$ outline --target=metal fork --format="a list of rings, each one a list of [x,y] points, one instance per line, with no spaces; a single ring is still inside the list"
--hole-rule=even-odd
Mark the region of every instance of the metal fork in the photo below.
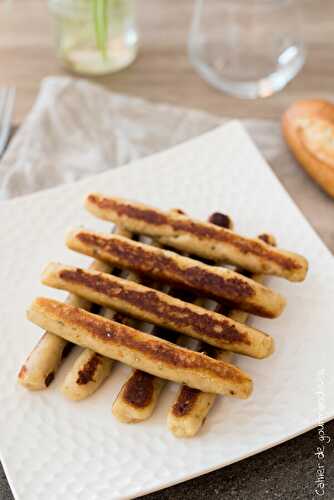
[[[11,122],[14,109],[15,100],[16,92],[15,88],[5,88],[0,90],[0,158],[4,152],[5,148],[7,144],[11,128]]]

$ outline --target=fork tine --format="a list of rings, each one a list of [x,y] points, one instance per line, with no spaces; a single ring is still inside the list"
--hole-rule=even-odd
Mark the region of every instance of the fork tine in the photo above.
[[[9,88],[4,92],[4,96],[1,100],[0,125],[0,157],[3,152],[8,140],[9,135],[11,126],[11,121],[13,113],[15,100],[16,92],[15,88]]]
[[[4,110],[5,105],[8,93],[9,88],[2,88],[4,89],[0,89],[0,123],[1,125],[1,121]]]

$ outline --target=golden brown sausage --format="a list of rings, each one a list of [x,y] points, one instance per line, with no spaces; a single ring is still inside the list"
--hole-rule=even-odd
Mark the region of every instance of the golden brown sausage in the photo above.
[[[100,355],[89,349],[84,349],[78,357],[68,372],[61,388],[64,395],[72,400],[82,400],[92,395],[109,376],[113,363],[110,359]],[[108,308],[102,307],[99,312],[99,315],[129,326],[135,326],[134,320]],[[140,282],[140,276],[133,272],[124,273],[126,279],[131,281]],[[123,235],[126,238],[131,238],[131,234],[117,226],[115,233]]]
[[[31,390],[41,390],[47,388],[53,380],[63,360],[69,352],[72,346],[68,342],[46,330],[20,369],[18,376],[18,380],[22,385]],[[67,303],[83,309],[89,310],[92,304],[87,300],[77,296],[70,294],[67,299]],[[110,265],[103,262],[93,262],[90,268],[106,272],[110,271]]]
[[[152,278],[168,282],[199,293],[203,296],[209,297],[218,301],[227,300],[237,305],[239,309],[245,310],[263,316],[272,318],[279,316],[285,305],[285,300],[281,295],[263,286],[244,276],[229,269],[205,264],[191,258],[179,255],[173,252],[135,241],[130,240],[121,236],[104,234],[86,230],[81,229],[70,232],[67,238],[67,245],[72,249],[122,268],[130,269],[136,272],[148,275]]]
[[[113,360],[104,356],[102,356],[87,348],[81,352],[69,370],[61,387],[61,390],[66,397],[72,400],[82,400],[92,395],[102,384],[109,377],[113,364]],[[119,313],[107,308],[101,308],[99,315],[108,319],[112,319],[117,322],[133,326],[135,321],[129,319]]]
[[[199,339],[218,347],[254,357],[261,358],[268,356],[273,352],[274,343],[272,338],[264,333],[251,327],[239,324],[224,316],[172,297],[166,294],[112,275],[77,268],[60,264],[50,263],[43,273],[42,282],[47,285],[57,288],[68,290],[100,305],[113,308],[138,319],[162,326]]]
[[[111,359],[96,353],[90,349],[85,349],[78,357],[67,374],[61,388],[62,393],[71,400],[79,401],[84,399],[96,392],[96,391],[110,374],[113,363]]]
[[[132,423],[142,422],[151,416],[157,404],[160,393],[165,385],[166,381],[158,377],[145,373],[140,370],[134,370],[122,387],[113,405],[112,411],[115,417],[121,422]],[[183,336],[177,337],[174,332],[155,326],[151,333],[157,336],[183,346],[185,338]],[[232,220],[224,214],[216,212],[209,217],[209,220],[214,223],[225,227],[232,228],[233,226]],[[178,297],[179,291],[169,288],[167,291],[170,295]],[[206,307],[206,301],[202,299],[197,299],[196,304],[202,307]],[[190,293],[185,298],[183,293],[183,299],[191,302],[194,299]],[[185,215],[178,210],[177,213]]]
[[[131,373],[129,377],[123,385],[112,406],[112,414],[120,421],[126,423],[136,423],[141,422],[149,418],[152,414],[156,406],[161,391],[166,384],[166,380],[141,370],[137,369]]]
[[[192,437],[197,434],[204,422],[216,398],[215,394],[204,392],[191,388],[186,385],[182,385],[177,396],[175,401],[170,410],[167,417],[167,424],[172,433],[177,437],[185,438],[186,437]],[[209,354],[216,359],[231,363],[233,360],[233,353],[216,349],[210,349]],[[241,323],[246,323],[248,316],[247,312],[234,309],[229,314],[230,318]],[[264,239],[268,244],[275,245],[275,238],[271,235],[260,235],[259,238]],[[263,276],[256,275],[252,278],[259,282],[263,282]],[[198,348],[205,351],[206,347],[203,345]]]
[[[58,369],[62,361],[69,351],[71,347],[66,341],[50,332],[45,332],[20,369],[18,376],[18,380],[22,385],[31,390],[41,390],[47,388],[53,380]],[[71,294],[67,297],[67,303],[71,304],[74,306],[89,310],[92,306],[91,302]],[[95,261],[90,265],[90,269],[107,273],[112,271],[111,265],[101,261]],[[115,232],[124,236],[131,237],[130,233],[126,230],[121,228],[116,228]]]
[[[112,413],[119,421],[127,423],[137,423],[148,419],[152,414],[157,404],[161,392],[167,381],[159,377],[141,371],[137,369],[131,373],[129,377],[123,385],[117,397],[114,402],[112,409]],[[150,334],[184,347],[184,336],[179,336],[174,332],[155,326]]]
[[[270,274],[284,277],[292,281],[302,281],[306,276],[308,265],[304,257],[284,250],[273,248],[255,238],[254,239],[241,236],[230,230],[208,223],[188,218],[183,215],[179,215],[175,213],[166,213],[146,205],[114,197],[109,197],[96,193],[90,193],[86,199],[86,208],[95,215],[103,219],[112,221],[135,233],[145,234],[157,238],[163,244],[213,260],[229,262],[254,273]]]
[[[193,352],[175,345],[169,342],[93,314],[86,311],[55,300],[44,298],[36,298],[27,312],[28,319],[39,326],[47,329],[73,343],[89,348],[98,353],[160,377],[177,382],[184,382],[188,385],[205,391],[231,395],[241,398],[246,398],[250,395],[252,388],[252,382],[248,375],[232,365],[212,359],[200,353]]]

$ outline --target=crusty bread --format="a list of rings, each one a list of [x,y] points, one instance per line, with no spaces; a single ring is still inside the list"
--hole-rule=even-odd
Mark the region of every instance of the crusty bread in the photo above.
[[[190,351],[169,342],[83,310],[55,300],[44,298],[36,298],[27,312],[28,319],[39,326],[49,330],[71,342],[93,350],[98,353],[160,377],[177,382],[183,382],[192,387],[209,392],[228,394],[241,398],[246,398],[250,395],[252,388],[252,382],[248,375],[232,365],[211,359],[203,354]]]
[[[67,245],[72,249],[122,268],[131,269],[140,273],[147,274],[154,279],[166,281],[196,292],[202,296],[206,296],[218,300],[227,300],[235,304],[241,309],[263,316],[272,318],[278,316],[282,311],[285,305],[285,299],[279,294],[268,288],[263,286],[244,276],[229,269],[205,264],[198,261],[161,248],[130,240],[121,236],[104,234],[86,230],[80,229],[69,232],[67,239]]]
[[[167,416],[167,424],[170,431],[177,437],[182,438],[193,437],[198,433],[210,410],[216,399],[217,395],[208,392],[202,391],[192,388],[183,383],[179,390],[175,400],[170,409]],[[230,363],[233,361],[233,353],[223,350],[214,349],[210,351],[210,356],[217,360]],[[247,321],[248,313],[242,311],[232,310],[228,316],[242,323]],[[205,346],[203,345],[198,349],[205,351]]]
[[[295,103],[287,109],[283,116],[282,123],[283,134],[291,150],[303,168],[330,196],[334,197],[334,104],[330,102],[322,100],[303,100]]]
[[[292,281],[302,281],[306,276],[308,264],[304,257],[287,251],[271,247],[264,242],[254,239],[241,236],[230,230],[213,224],[191,219],[176,213],[166,213],[151,207],[141,204],[114,197],[108,197],[95,193],[90,193],[86,199],[86,208],[95,215],[103,219],[112,221],[135,233],[145,234],[159,239],[162,244],[176,248],[181,251],[192,253],[203,257],[221,262],[225,260],[251,272],[275,275],[287,278]]]
[[[49,286],[69,291],[101,305],[113,308],[138,319],[162,326],[199,339],[220,348],[242,353],[253,357],[262,358],[268,356],[273,352],[274,344],[272,337],[256,329],[235,322],[224,316],[183,301],[156,290],[107,274],[60,264],[50,263],[42,275],[42,282]]]

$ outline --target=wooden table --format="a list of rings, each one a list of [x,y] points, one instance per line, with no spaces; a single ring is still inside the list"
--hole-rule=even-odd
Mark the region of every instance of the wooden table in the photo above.
[[[193,0],[138,0],[139,19],[141,32],[139,57],[131,67],[117,74],[97,80],[116,92],[139,96],[158,101],[165,101],[188,107],[198,108],[219,114],[230,115],[236,117],[248,117],[278,118],[289,103],[299,98],[315,96],[333,99],[334,87],[333,55],[334,34],[333,30],[334,4],[333,0],[298,0],[304,7],[304,34],[308,47],[308,55],[306,64],[302,72],[284,91],[264,100],[246,101],[229,97],[213,89],[200,79],[189,63],[186,48],[186,39],[192,12]],[[14,9],[11,15],[5,16],[1,0],[0,2],[0,86],[8,84],[17,86],[18,94],[16,120],[21,122],[35,99],[41,79],[47,75],[64,73],[55,57],[52,35],[52,26],[48,16],[46,0],[13,0]],[[214,4],[223,0],[208,0]]]
[[[111,90],[117,92],[204,110],[220,115],[243,118],[250,117],[279,119],[284,109],[293,101],[301,98],[316,97],[334,99],[334,32],[333,28],[334,10],[334,0],[298,0],[303,7],[304,21],[304,35],[308,48],[307,62],[301,74],[283,91],[266,100],[246,101],[232,98],[216,91],[199,78],[189,63],[186,50],[186,40],[193,7],[192,0],[138,0],[141,33],[140,42],[140,55],[134,64],[123,72],[96,80]],[[149,496],[153,499],[243,499],[312,499],[315,464],[314,453],[316,442],[315,431],[252,458],[190,482]],[[21,123],[35,100],[41,80],[44,76],[65,74],[55,57],[46,0],[13,0],[14,10],[7,16],[0,0],[0,86],[11,85],[17,87],[16,123]],[[275,172],[330,248],[334,251],[334,202],[324,194],[296,167],[295,171],[287,173],[281,165],[272,165]],[[334,450],[328,450],[327,498],[334,498]],[[0,499],[11,498],[4,481],[0,470]],[[328,427],[328,434],[334,436],[334,421]],[[215,3],[223,0],[206,0]]]

